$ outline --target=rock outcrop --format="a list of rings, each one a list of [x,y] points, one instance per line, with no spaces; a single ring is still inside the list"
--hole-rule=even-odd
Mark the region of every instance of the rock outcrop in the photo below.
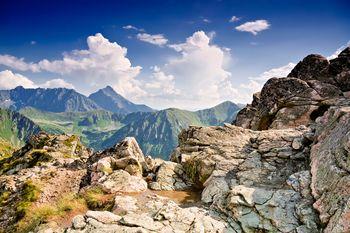
[[[318,117],[323,115],[326,110],[331,106],[335,106],[339,103],[339,99],[347,98],[350,87],[350,49],[349,47],[340,53],[338,57],[329,61],[320,55],[309,55],[296,65],[289,75],[284,78],[273,78],[267,81],[260,93],[254,94],[253,102],[240,111],[234,123],[235,125],[255,130],[278,129],[294,127],[301,125],[307,125],[312,122]]]
[[[313,201],[310,188],[309,158],[310,144],[314,133],[306,127],[300,127],[296,129],[259,131],[254,131],[226,124],[224,127],[191,127],[179,134],[180,145],[172,156],[173,160],[181,163],[192,180],[199,188],[203,187],[202,202],[211,204],[211,208],[219,210],[232,218],[237,232],[256,232],[260,231],[277,232],[300,232],[304,231],[318,232],[318,218],[312,207]]]
[[[67,233],[98,232],[154,232],[216,232],[221,233],[234,231],[224,215],[216,215],[212,212],[206,209],[198,207],[181,208],[178,204],[166,198],[155,195],[148,195],[141,198],[128,198],[134,205],[122,214],[112,214],[111,212],[89,211],[84,215],[78,215],[73,219],[71,228],[67,229]]]
[[[0,231],[9,232],[21,232],[28,228],[18,228],[17,222],[26,217],[27,213],[35,210],[32,206],[53,203],[65,195],[77,194],[79,192],[81,183],[83,178],[86,174],[86,162],[91,153],[91,151],[83,146],[80,141],[76,136],[60,135],[49,135],[45,133],[41,133],[32,137],[24,147],[17,151],[10,157],[0,161]]]

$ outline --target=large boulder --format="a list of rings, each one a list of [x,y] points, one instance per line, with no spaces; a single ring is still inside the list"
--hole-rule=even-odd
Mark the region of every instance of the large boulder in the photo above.
[[[187,177],[183,167],[181,164],[168,161],[165,161],[160,165],[156,174],[155,175],[155,181],[151,183],[150,184],[150,188],[154,190],[184,190],[191,189],[191,183]]]
[[[350,48],[348,47],[336,58],[329,61],[325,58],[319,55],[309,55],[296,65],[287,77],[283,78],[272,78],[266,82],[260,93],[255,93],[252,103],[248,105],[238,113],[236,119],[233,123],[238,126],[255,130],[292,128],[301,125],[307,125],[315,121],[317,117],[322,116],[327,109],[331,106],[335,105],[340,101],[329,101],[332,100],[340,100],[345,98],[350,90]]]
[[[130,175],[135,176],[142,177],[143,173],[145,173],[150,170],[148,163],[146,163],[145,158],[135,138],[131,137],[127,137],[113,147],[105,150],[101,152],[95,153],[89,160],[89,171],[92,184],[97,181],[104,176],[111,174],[115,170],[123,170],[127,171]]]
[[[115,170],[117,171],[113,171],[110,175],[102,177],[93,184],[101,187],[104,192],[109,193],[114,193],[121,192],[126,193],[141,192],[146,190],[147,188],[147,183],[142,178],[135,176],[130,175],[129,173],[123,170]]]

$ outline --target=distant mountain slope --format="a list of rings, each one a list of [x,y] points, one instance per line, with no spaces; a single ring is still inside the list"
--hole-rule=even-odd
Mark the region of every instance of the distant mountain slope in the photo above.
[[[232,122],[238,112],[241,108],[240,106],[229,101],[226,101],[222,103],[211,108],[202,110],[196,111],[196,113],[204,124],[209,125],[219,125],[223,123],[224,122]]]
[[[24,116],[18,113],[8,109],[0,109],[0,154],[6,150],[7,152],[12,147],[17,148],[24,145],[24,143],[28,140],[31,135],[36,134],[41,130],[35,123]]]
[[[105,109],[112,112],[124,114],[128,114],[134,112],[153,112],[154,110],[148,106],[144,105],[135,104],[125,98],[114,91],[112,87],[108,86],[90,95],[89,98],[95,102],[100,106]]]
[[[16,87],[15,89],[9,90],[0,90],[0,107],[10,108],[15,110],[19,110],[25,107],[33,107],[41,110],[53,112],[63,112],[74,111],[81,112],[95,110],[100,108],[98,105],[88,98],[72,89],[60,88],[46,89],[42,88],[30,89],[26,89],[22,87]]]
[[[43,111],[28,107],[20,110],[21,113],[32,120],[44,130],[50,133],[60,133],[75,134],[80,136],[82,141],[85,145],[98,150],[104,149],[113,145],[128,136],[135,136],[144,152],[153,156],[167,158],[173,149],[177,146],[178,135],[182,129],[186,128],[190,125],[197,125],[201,126],[214,125],[220,125],[224,122],[231,122],[240,108],[235,104],[231,102],[225,102],[212,108],[202,110],[194,112],[172,108],[155,112],[136,112],[126,115],[114,113],[103,110],[97,110],[85,112],[68,112],[56,113]]]
[[[157,157],[167,158],[178,143],[178,135],[182,129],[186,128],[190,125],[206,126],[207,125],[220,125],[226,122],[231,122],[232,120],[240,109],[238,106],[231,102],[225,102],[212,108],[194,112],[172,108],[152,113],[133,113],[126,116],[123,121],[125,125],[109,138],[102,143],[102,148],[110,147],[127,136],[134,136],[139,143],[144,153]]]
[[[56,113],[43,111],[32,108],[23,108],[20,112],[32,120],[37,124],[45,131],[49,133],[58,134],[64,133],[77,135],[81,137],[82,142],[86,145],[95,149],[103,149],[99,146],[103,140],[112,135],[118,129],[125,125],[121,123],[123,117],[121,115],[103,110],[97,110],[86,112],[68,112]]]

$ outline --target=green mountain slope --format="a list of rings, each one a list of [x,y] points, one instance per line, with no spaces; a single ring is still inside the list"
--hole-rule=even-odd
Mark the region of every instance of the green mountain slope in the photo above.
[[[103,110],[97,110],[86,112],[67,112],[57,113],[41,111],[33,108],[23,108],[20,112],[32,120],[42,128],[45,132],[56,134],[64,133],[69,134],[74,134],[80,136],[83,143],[88,146],[98,150],[100,149],[101,142],[111,136],[115,131],[123,126],[121,122],[123,116]]]
[[[220,125],[226,122],[231,122],[239,110],[240,108],[232,102],[225,102],[221,104],[209,109],[202,110],[195,112],[171,108],[153,113],[136,113],[130,114],[122,121],[125,125],[109,138],[103,142],[101,147],[104,148],[112,146],[117,142],[128,136],[132,136],[136,138],[145,154],[149,154],[153,156],[167,159],[172,151],[177,146],[178,140],[178,135],[182,129],[186,128],[190,125],[197,125],[201,126],[214,125]]]
[[[31,135],[38,133],[40,129],[35,123],[24,116],[18,113],[8,109],[0,109],[0,156],[6,154],[10,153],[14,148],[18,148],[24,145],[24,143],[28,140]]]
[[[176,146],[178,141],[177,137],[181,130],[191,125],[198,125],[202,126],[213,125],[220,125],[224,122],[231,122],[240,108],[232,102],[225,102],[212,108],[207,109],[194,112],[172,108],[155,112],[139,112],[131,113],[126,116],[102,110],[98,110],[86,112],[67,112],[57,113],[41,111],[33,108],[23,108],[20,112],[32,120],[48,133],[61,133],[74,134],[80,136],[82,141],[85,145],[97,150],[101,150],[112,146],[129,135],[136,138],[144,153],[157,157],[168,158],[171,152]]]

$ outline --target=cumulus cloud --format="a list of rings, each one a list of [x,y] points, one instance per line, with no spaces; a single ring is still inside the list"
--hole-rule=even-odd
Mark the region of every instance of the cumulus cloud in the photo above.
[[[230,22],[236,22],[240,20],[241,19],[236,16],[232,16],[229,21]]]
[[[239,31],[249,32],[253,34],[253,35],[257,35],[259,31],[260,32],[264,30],[267,30],[270,26],[269,22],[266,20],[255,20],[257,21],[247,22],[242,24],[234,28]]]
[[[71,84],[62,79],[52,79],[40,84],[35,83],[27,77],[23,75],[17,73],[13,73],[13,72],[9,70],[5,70],[0,72],[0,90],[5,90],[12,89],[18,86],[22,86],[25,88],[35,88],[39,87],[46,88],[60,88],[58,87],[74,89],[74,86]]]
[[[155,66],[156,67],[152,67],[153,71],[152,76],[151,74],[151,79],[148,83],[147,81],[144,86],[151,97],[167,97],[167,98],[180,95],[180,90],[176,89],[175,86],[175,77],[172,75],[167,75],[162,71],[161,71],[159,67]]]
[[[71,84],[62,79],[52,79],[48,81],[47,81],[44,83],[38,86],[45,88],[62,88],[75,89],[75,87]]]
[[[13,72],[9,70],[5,70],[0,72],[0,88],[1,90],[5,90],[12,89],[18,86],[22,86],[26,88],[35,88],[36,86],[31,80],[26,77],[22,75],[17,73],[13,73]]]
[[[127,49],[121,46],[115,42],[111,42],[98,32],[96,35],[87,37],[88,50],[75,50],[63,54],[63,59],[49,61],[51,60],[44,59],[36,63],[27,63],[22,59],[7,55],[0,55],[0,64],[24,71],[28,70],[37,72],[44,71],[64,75],[67,80],[85,94],[88,94],[100,88],[110,85],[121,94],[127,97],[141,95],[145,94],[143,90],[139,87],[139,81],[135,79],[142,69],[140,66],[132,66],[130,60],[126,57],[127,53]]]
[[[173,90],[176,94],[181,94],[176,98],[172,98],[172,104],[175,106],[189,109],[193,109],[194,107],[201,108],[216,104],[224,100],[232,99],[237,92],[229,80],[231,75],[224,67],[225,56],[230,56],[228,52],[210,42],[210,38],[204,31],[197,31],[192,36],[188,37],[184,43],[168,45],[180,54],[171,59],[163,66],[155,70],[153,76],[161,74],[165,76],[164,79],[171,83],[169,90]]]
[[[17,58],[17,57],[5,54],[6,55],[0,55],[0,64],[3,65],[16,69],[16,70],[25,71],[39,72],[40,70],[40,69],[38,65],[33,63],[28,63],[24,61],[24,58]]]
[[[160,46],[167,44],[168,40],[169,39],[165,38],[163,34],[156,34],[152,35],[147,33],[138,33],[137,35],[137,39],[140,39],[138,40],[146,42],[148,43]]]

